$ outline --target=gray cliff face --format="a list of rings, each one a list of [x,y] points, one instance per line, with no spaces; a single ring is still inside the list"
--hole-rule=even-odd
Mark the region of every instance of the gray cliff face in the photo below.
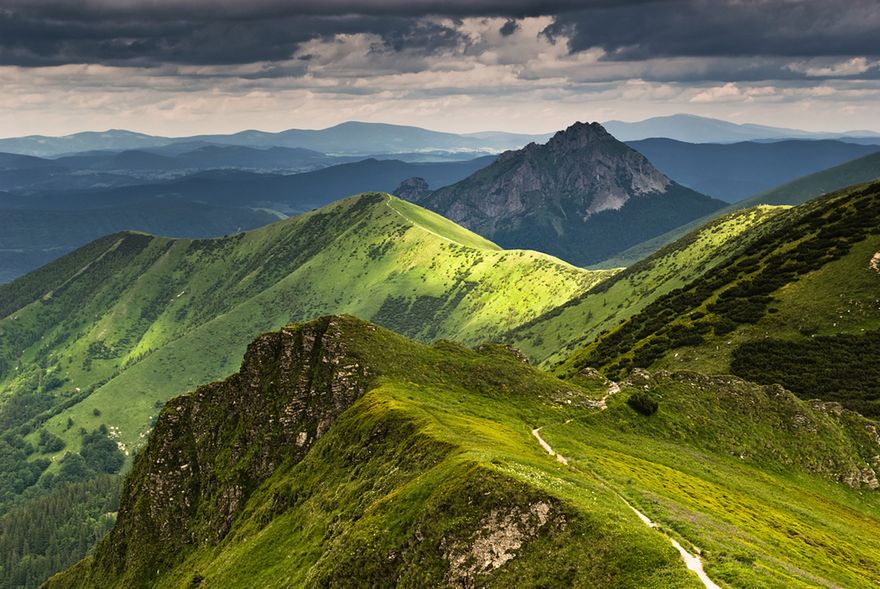
[[[601,211],[621,209],[630,199],[645,195],[663,194],[673,182],[653,167],[645,157],[614,138],[597,123],[577,123],[564,131],[560,131],[545,145],[530,144],[521,150],[504,152],[494,164],[459,183],[419,198],[419,202],[475,231],[490,236],[498,229],[509,226],[522,216],[544,212],[562,217],[576,216],[584,220]]]
[[[506,248],[537,250],[557,256],[575,265],[588,265],[608,259],[628,248],[719,210],[725,203],[681,186],[661,173],[641,154],[614,138],[598,123],[578,123],[554,135],[545,145],[529,144],[521,150],[505,152],[492,164],[458,183],[421,195],[413,191],[411,200],[464,226]]]

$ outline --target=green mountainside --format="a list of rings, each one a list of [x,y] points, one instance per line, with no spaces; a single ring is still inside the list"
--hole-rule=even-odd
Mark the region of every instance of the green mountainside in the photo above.
[[[761,588],[874,587],[880,580],[880,496],[876,491],[878,433],[874,424],[838,406],[804,402],[780,387],[754,385],[732,377],[707,377],[692,373],[638,373],[618,385],[588,371],[566,382],[525,365],[508,347],[487,346],[474,351],[445,341],[427,347],[351,317],[329,317],[261,336],[250,345],[239,374],[168,402],[124,486],[116,526],[88,559],[46,583],[47,589],[134,587],[567,587],[696,588],[704,585],[685,565],[671,540],[699,557],[706,574],[717,586]]]
[[[880,183],[852,187],[796,206],[762,206],[730,212],[624,270],[585,270],[533,251],[508,250],[432,212],[383,193],[368,193],[246,233],[210,240],[180,240],[129,232],[105,237],[0,288],[0,587],[30,587],[81,558],[119,516],[89,557],[49,581],[46,587],[702,587],[872,587],[880,583],[880,364]],[[131,466],[120,495],[115,483]],[[526,357],[553,371],[530,367]]]
[[[610,273],[580,270],[545,255],[526,251],[506,251],[434,214],[385,194],[369,194],[340,202],[310,214],[223,239],[197,241],[168,239],[133,233],[111,235],[0,289],[1,314],[0,373],[6,394],[39,397],[39,407],[30,418],[36,442],[37,427],[63,439],[68,450],[78,447],[80,426],[91,430],[105,423],[127,450],[139,446],[148,431],[155,405],[194,386],[232,373],[248,341],[257,333],[300,319],[335,312],[351,312],[425,342],[444,337],[472,344],[493,338],[508,326],[524,322],[588,289]]]
[[[706,374],[733,373],[754,381],[781,384],[804,397],[838,401],[869,416],[880,417],[880,374],[876,360],[880,345],[880,191],[880,183],[854,187],[792,208],[770,225],[771,230],[735,256],[696,280],[659,298],[611,332],[603,335],[567,360],[562,370],[576,371],[585,366],[597,367],[613,378],[633,368],[693,369]]]
[[[720,263],[732,257],[749,243],[759,238],[770,221],[780,216],[787,208],[763,206],[728,214],[678,240],[569,301],[518,327],[504,338],[532,359],[548,365],[562,360],[601,333],[611,329],[643,309],[654,300],[709,272]]]
[[[249,341],[257,334],[299,320],[340,312],[354,313],[422,341],[449,338],[472,344],[487,340],[587,290],[612,272],[585,271],[534,251],[507,251],[435,214],[390,196],[373,193],[347,199],[318,211],[224,239],[180,240],[135,233],[113,233],[0,288],[0,514],[17,504],[9,529],[22,530],[43,494],[62,493],[68,486],[118,472],[144,442],[165,400],[234,372]],[[98,538],[92,531],[88,542],[64,544],[102,526],[97,502],[90,506],[63,505],[55,512],[80,514],[84,521],[81,532],[65,527],[64,542],[23,545],[28,539],[16,533],[5,543],[0,532],[0,569],[13,570],[0,587],[17,587],[19,578],[29,587],[82,557]]]

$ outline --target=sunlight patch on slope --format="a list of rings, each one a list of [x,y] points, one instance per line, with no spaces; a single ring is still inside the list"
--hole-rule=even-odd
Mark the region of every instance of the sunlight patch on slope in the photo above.
[[[390,195],[386,195],[386,204],[392,210],[414,225],[423,229],[440,238],[468,247],[487,250],[502,250],[499,246],[475,233],[470,231],[435,213]]]

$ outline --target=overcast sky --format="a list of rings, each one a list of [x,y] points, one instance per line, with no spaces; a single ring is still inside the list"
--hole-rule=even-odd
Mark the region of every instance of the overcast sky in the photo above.
[[[528,132],[553,131],[578,120],[634,119],[683,112],[747,122],[821,130],[880,129],[880,0],[374,0],[0,0],[0,136],[124,128],[156,134],[179,135],[247,129],[321,128],[346,120],[393,122],[452,131],[502,130]]]

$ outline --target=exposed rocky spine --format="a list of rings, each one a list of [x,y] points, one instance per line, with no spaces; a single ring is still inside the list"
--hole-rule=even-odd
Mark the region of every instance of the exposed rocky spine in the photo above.
[[[363,394],[370,376],[358,358],[351,356],[344,343],[342,331],[334,317],[263,335],[250,344],[239,373],[222,382],[212,383],[168,403],[159,418],[146,450],[139,456],[123,491],[117,525],[106,540],[108,550],[100,550],[94,566],[148,585],[149,579],[179,562],[188,551],[203,543],[215,544],[224,538],[251,493],[283,463],[298,463],[317,439],[325,433],[337,417]]]

